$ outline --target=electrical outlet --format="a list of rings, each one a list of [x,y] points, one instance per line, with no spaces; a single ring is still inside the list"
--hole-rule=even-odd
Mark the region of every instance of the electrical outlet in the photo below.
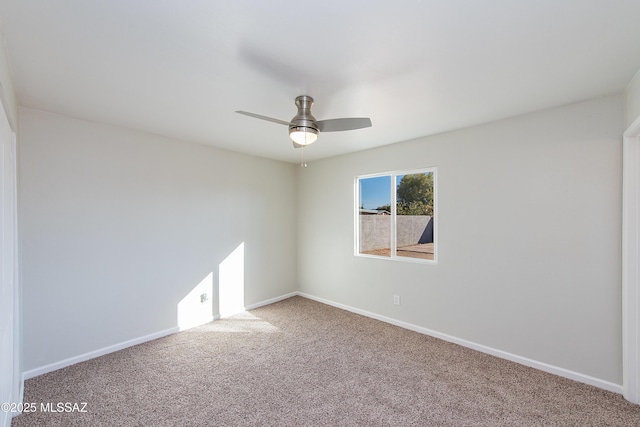
[[[201,303],[203,303],[208,300],[208,295],[206,293],[202,293],[200,297]]]
[[[401,305],[400,300],[400,296],[398,295],[394,295],[393,297],[393,301],[394,305],[398,305],[399,306]]]

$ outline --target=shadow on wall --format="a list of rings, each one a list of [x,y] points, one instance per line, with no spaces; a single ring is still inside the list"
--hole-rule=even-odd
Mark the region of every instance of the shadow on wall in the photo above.
[[[428,222],[420,238],[418,243],[420,244],[433,243],[434,241],[434,222],[433,217],[431,217]]]

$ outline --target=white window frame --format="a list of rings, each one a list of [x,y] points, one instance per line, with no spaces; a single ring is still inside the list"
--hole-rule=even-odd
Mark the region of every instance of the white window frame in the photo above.
[[[354,203],[355,207],[354,211],[355,215],[354,224],[355,233],[354,250],[354,255],[358,257],[389,260],[414,263],[434,265],[438,263],[439,242],[438,233],[439,214],[438,203],[438,178],[437,167],[425,167],[427,168],[412,169],[361,175],[355,177],[354,184]],[[434,185],[433,215],[434,227],[433,231],[434,235],[434,259],[432,260],[400,256],[396,255],[397,249],[397,245],[396,232],[397,224],[396,220],[397,192],[396,180],[398,176],[414,174],[424,174],[432,172]],[[375,178],[387,176],[391,178],[390,201],[391,211],[390,230],[390,247],[391,252],[389,257],[385,256],[366,254],[360,253],[360,187],[359,183],[361,179]]]

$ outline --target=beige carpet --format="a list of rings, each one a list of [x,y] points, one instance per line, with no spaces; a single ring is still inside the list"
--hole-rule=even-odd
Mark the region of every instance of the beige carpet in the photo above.
[[[244,314],[130,348],[28,380],[25,385],[25,402],[44,403],[86,403],[86,412],[56,413],[40,411],[15,417],[12,426],[435,426],[640,426],[640,407],[627,402],[619,395],[539,371],[299,297],[295,297]]]

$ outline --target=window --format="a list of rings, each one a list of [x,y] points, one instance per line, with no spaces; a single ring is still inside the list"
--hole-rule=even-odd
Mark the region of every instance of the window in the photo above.
[[[356,230],[356,255],[425,262],[436,262],[437,248],[435,220],[436,216],[436,168],[418,170],[380,174],[357,177],[356,182],[357,221]]]

